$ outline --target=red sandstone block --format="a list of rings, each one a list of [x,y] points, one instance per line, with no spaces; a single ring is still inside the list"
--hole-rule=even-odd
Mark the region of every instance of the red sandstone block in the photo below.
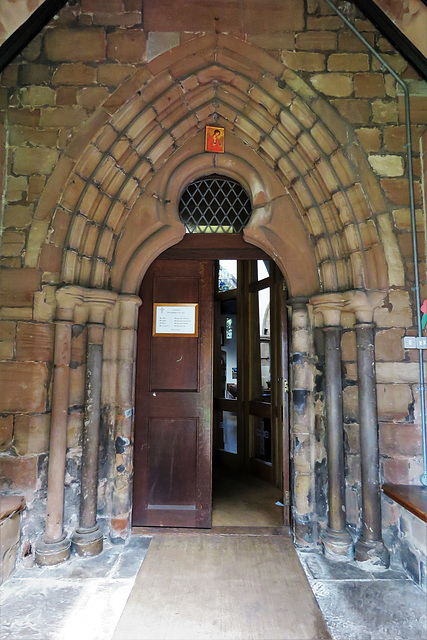
[[[141,0],[123,0],[124,2],[125,10],[128,11],[141,11]]]
[[[63,64],[59,66],[53,76],[53,84],[60,85],[60,84],[69,85],[88,85],[95,82],[96,74],[96,68],[80,63],[76,63],[74,64]]]
[[[12,414],[7,416],[0,416],[0,451],[3,451],[8,448],[11,443],[13,436],[13,418]]]
[[[255,33],[277,31],[292,32],[304,29],[304,5],[298,0],[287,0],[285,4],[280,0],[246,0],[244,4],[244,14],[243,31],[246,33]],[[217,3],[213,3],[216,7],[217,11]]]
[[[368,124],[370,117],[370,111],[369,104],[366,100],[358,99],[337,99],[335,100],[331,100],[331,104],[336,107],[342,116],[351,122],[358,124]]]
[[[379,73],[357,73],[354,77],[355,94],[356,98],[385,97],[385,89],[384,76]]]
[[[57,88],[56,95],[56,102],[57,106],[71,106],[77,103],[77,87],[71,86],[62,86]]]
[[[101,12],[93,14],[92,20],[94,25],[106,26],[126,27],[130,27],[141,24],[141,12],[115,13]]]
[[[16,333],[16,323],[12,321],[0,321],[0,340],[14,340]]]
[[[32,491],[36,489],[37,477],[37,467],[38,459],[35,455],[34,457],[0,457],[0,490],[5,491],[5,490],[20,491]]]
[[[366,46],[354,35],[350,31],[346,31],[346,32],[339,34],[338,41],[338,48],[343,51],[356,52],[366,52]],[[372,45],[374,44],[374,34],[365,33],[364,36],[367,41]]]
[[[51,108],[44,108],[41,113],[40,120],[40,125],[47,127],[77,127],[82,125],[87,116],[86,112],[82,107],[72,106],[68,107],[64,106],[63,107]]]
[[[332,53],[328,59],[328,70],[333,71],[365,71],[369,70],[369,58],[367,54],[355,53],[351,54],[341,53]]]
[[[402,346],[402,339],[404,332],[403,328],[392,328],[388,329],[377,331],[375,338],[375,347],[376,359],[379,360],[397,362],[403,360],[405,353]]]
[[[357,136],[365,151],[370,152],[374,152],[379,150],[381,145],[381,133],[379,129],[373,128],[364,127],[356,130]]]
[[[330,16],[314,17],[311,16],[307,17],[306,24],[306,28],[309,30],[339,30],[342,26],[342,22],[340,18],[335,15]]]
[[[2,291],[1,302],[2,306],[25,306],[32,303],[33,293],[40,289],[40,285],[41,273],[39,269],[11,269],[0,271],[0,291]]]
[[[60,272],[62,263],[62,249],[52,244],[44,244],[42,248],[40,260],[40,267],[44,272],[58,273]]]
[[[97,79],[100,84],[117,87],[120,84],[136,70],[132,65],[114,64],[107,63],[98,66],[97,71]]]
[[[410,105],[411,123],[416,124],[420,124],[425,125],[427,122],[427,96],[410,96]],[[399,122],[404,123],[405,121],[405,109],[404,102],[404,98],[399,96],[398,100],[398,104]]]
[[[50,416],[47,414],[29,416],[20,414],[15,417],[14,438],[14,446],[19,455],[30,455],[48,452],[49,440],[49,430]]]
[[[108,34],[107,45],[107,56],[120,62],[129,63],[141,62],[145,59],[146,41],[146,34],[140,29],[134,29],[130,30],[121,30]]]
[[[410,385],[402,384],[377,384],[378,414],[379,421],[388,422],[392,420],[398,421],[407,419],[409,415],[411,406],[413,399]]]
[[[23,323],[18,323],[17,338],[17,359],[23,361],[40,361],[44,362],[53,360],[53,349],[54,329],[53,325],[38,323]]]
[[[27,148],[29,147],[18,147],[13,154],[13,170],[18,175],[45,174],[50,174],[57,163],[58,157],[58,153],[56,149],[52,149],[39,147]]]
[[[113,12],[122,12],[124,8],[123,0],[82,0],[81,5],[82,11],[86,13],[93,13],[102,11]]]
[[[36,128],[20,125],[22,126],[16,126],[10,127],[10,136],[9,141],[11,146],[23,146],[32,145],[44,147],[55,147],[57,140],[57,132],[53,131],[41,130]]]
[[[409,205],[409,183],[407,179],[399,178],[383,178],[380,182],[387,198],[388,198],[395,203],[401,205]],[[421,185],[417,182],[413,182],[414,190],[414,195],[416,204],[421,204],[422,200],[421,193]]]
[[[10,108],[8,111],[8,120],[9,126],[18,125],[33,127],[38,127],[40,119],[40,109],[24,109]]]
[[[390,423],[381,423],[379,433],[380,453],[389,457],[402,456],[406,456],[413,457],[422,455],[422,438],[420,426],[413,425]]]
[[[400,484],[409,484],[409,460],[399,458],[395,459],[389,458],[391,459],[384,459],[383,464],[383,477],[385,483]]]
[[[321,50],[319,51],[331,50],[335,50],[337,43],[337,36],[335,32],[321,31],[306,31],[308,32],[303,32],[296,35],[296,48],[304,50],[312,51]]]
[[[91,27],[91,29],[82,29],[58,28],[47,31],[45,37],[45,50],[49,59],[54,61],[91,62],[99,61],[105,59],[105,54],[106,42],[104,29]]]
[[[4,413],[13,412],[44,412],[46,408],[47,391],[46,390],[48,371],[45,363],[25,362],[5,362],[0,364],[0,387],[2,390],[0,397],[0,411]]]

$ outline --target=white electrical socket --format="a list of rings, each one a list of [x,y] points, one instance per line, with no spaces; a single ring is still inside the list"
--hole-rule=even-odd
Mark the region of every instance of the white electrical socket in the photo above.
[[[405,336],[402,341],[403,343],[403,348],[406,349],[416,349],[417,347],[417,338],[412,336]]]
[[[417,343],[416,345],[418,349],[427,349],[427,337],[417,337],[416,342]]]

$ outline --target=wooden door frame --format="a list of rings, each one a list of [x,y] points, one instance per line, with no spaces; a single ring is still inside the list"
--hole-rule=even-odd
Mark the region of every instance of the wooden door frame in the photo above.
[[[217,234],[186,234],[182,240],[164,251],[155,259],[168,260],[218,260],[225,259],[248,260],[274,260],[260,248],[245,241],[242,234]],[[290,475],[289,442],[290,431],[288,415],[287,386],[283,390],[283,402],[282,406],[281,433],[282,438],[276,455],[282,455],[284,510],[284,525],[290,525]],[[280,305],[281,324],[282,330],[286,330],[286,308],[283,300],[283,305]],[[282,353],[282,367],[289,367],[287,353]],[[287,345],[281,336],[282,349],[287,349]],[[287,369],[283,374],[283,378],[287,380],[288,374]],[[276,263],[279,272],[281,272],[280,266]]]

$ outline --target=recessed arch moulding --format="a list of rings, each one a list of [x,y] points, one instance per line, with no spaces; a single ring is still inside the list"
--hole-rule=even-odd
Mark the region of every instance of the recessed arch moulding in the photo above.
[[[239,181],[249,194],[253,204],[253,211],[250,222],[243,233],[246,241],[260,247],[276,261],[285,276],[292,295],[309,295],[319,289],[317,269],[309,237],[300,219],[295,205],[283,186],[271,170],[267,168],[258,156],[231,133],[227,140],[227,153],[220,156],[203,153],[204,133],[200,132],[187,143],[180,151],[173,155],[166,165],[155,176],[144,193],[137,201],[129,217],[122,236],[117,244],[114,264],[111,270],[111,284],[116,289],[128,293],[137,293],[143,276],[150,263],[168,247],[182,239],[185,229],[177,217],[179,199],[187,184],[198,177],[215,173],[231,177]]]
[[[40,236],[40,228],[48,230],[40,249],[52,243],[63,254],[60,282],[67,286],[113,290],[119,294],[115,309],[106,313],[102,398],[104,427],[121,449],[104,467],[107,478],[102,507],[104,514],[110,514],[114,534],[123,535],[128,528],[131,503],[132,449],[132,417],[136,338],[137,294],[145,271],[156,257],[183,237],[185,230],[178,217],[179,197],[190,181],[215,172],[238,180],[251,196],[254,214],[244,232],[245,239],[268,253],[280,266],[292,297],[301,300],[323,291],[344,291],[350,289],[387,289],[389,285],[403,286],[396,263],[400,257],[384,201],[373,174],[346,125],[333,109],[296,75],[266,53],[231,36],[209,35],[186,42],[142,67],[112,95],[74,137],[61,158],[39,201],[32,240]],[[294,411],[292,428],[315,447],[313,398],[310,394],[314,387],[313,350],[308,315],[297,307],[293,342],[296,351],[302,335],[307,342],[304,351],[307,362],[303,379],[308,402]],[[304,469],[295,480],[295,514],[304,527],[313,508],[303,496],[313,493],[314,469]],[[225,154],[204,154],[204,125],[214,123],[226,128]],[[39,256],[36,251],[28,254],[26,266],[37,266]],[[296,487],[307,487],[306,495]],[[297,375],[290,379],[298,386]]]
[[[191,178],[215,171],[234,176],[247,187],[254,203],[254,215],[246,234],[248,241],[259,244],[280,261],[293,295],[352,288],[385,289],[390,284],[400,286],[399,252],[383,198],[372,171],[354,139],[354,135],[337,113],[294,73],[256,47],[231,36],[213,34],[189,41],[154,59],[118,88],[76,135],[61,158],[40,200],[30,243],[40,238],[43,227],[51,227],[44,244],[53,244],[63,251],[62,282],[90,287],[129,290],[131,265],[124,265],[126,249],[121,245],[132,229],[134,253],[127,259],[136,260],[135,233],[144,244],[152,233],[163,248],[177,240],[182,232],[177,226],[176,205],[178,193]],[[202,151],[201,132],[206,124],[214,122],[226,128],[226,155],[209,158]],[[26,266],[37,266],[37,250],[29,253]],[[294,282],[296,263],[300,283]],[[173,188],[167,181],[178,179]],[[178,166],[187,166],[187,175]],[[164,236],[168,226],[169,240]]]

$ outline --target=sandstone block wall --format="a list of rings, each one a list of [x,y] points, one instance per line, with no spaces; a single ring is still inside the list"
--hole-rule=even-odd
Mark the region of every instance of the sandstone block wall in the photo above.
[[[73,272],[77,246],[83,246],[80,271],[83,280],[91,271],[91,256],[97,251],[102,283],[106,262],[114,263],[114,243],[120,239],[119,213],[113,208],[106,223],[102,202],[116,193],[126,167],[134,166],[137,131],[130,134],[125,145],[107,155],[116,131],[110,126],[88,150],[80,170],[62,193],[73,164],[86,149],[75,137],[85,124],[94,137],[107,113],[126,100],[122,83],[139,71],[138,87],[163,68],[158,56],[171,49],[170,68],[174,69],[173,48],[186,43],[199,56],[198,39],[207,34],[226,33],[234,37],[233,65],[249,77],[244,45],[252,45],[259,65],[266,60],[277,76],[288,71],[280,91],[267,73],[263,81],[271,96],[252,114],[256,127],[243,119],[240,89],[253,97],[259,91],[248,79],[229,91],[232,107],[221,112],[244,142],[258,138],[257,155],[278,175],[286,174],[319,267],[321,282],[326,288],[334,283],[330,257],[332,253],[341,288],[366,285],[361,278],[361,251],[375,280],[388,288],[384,306],[375,312],[381,469],[385,482],[416,483],[421,471],[419,395],[414,352],[401,350],[401,337],[414,334],[414,266],[412,261],[404,112],[402,95],[394,80],[321,0],[295,0],[250,2],[219,12],[216,2],[190,2],[173,14],[170,2],[146,0],[143,4],[134,0],[83,0],[65,8],[0,75],[0,184],[3,196],[0,286],[0,470],[4,492],[25,493],[31,510],[41,518],[28,536],[40,531],[45,491],[52,385],[55,292]],[[313,389],[298,385],[310,394],[306,404],[291,396],[291,406],[303,408],[294,412],[294,497],[299,516],[300,538],[314,540],[318,524],[325,523],[325,461],[321,355],[295,346],[295,353],[302,353],[302,379],[313,379]],[[423,300],[427,295],[425,272],[425,215],[422,208],[420,140],[427,126],[427,85],[363,16],[352,8],[350,19],[407,83],[410,91],[418,241]],[[344,397],[347,465],[347,501],[350,523],[359,527],[360,497],[357,410],[357,379],[353,322],[350,318],[343,334]],[[102,434],[107,460],[104,465],[100,507],[118,530],[126,530],[131,458],[128,448],[124,460],[110,444],[115,434],[130,441],[129,424],[121,433],[106,401]],[[86,333],[76,325],[73,336],[69,410],[66,494],[78,499]],[[150,125],[145,138],[169,132],[170,103],[177,92],[185,93],[209,82],[210,69],[195,75],[185,69],[186,59],[177,65],[184,79],[175,87],[166,70],[151,91],[157,100],[143,127]],[[173,156],[180,142],[200,131],[199,94],[192,95],[192,102],[178,106],[194,113],[190,124],[181,125],[139,170],[139,185],[145,186],[166,157]],[[287,104],[280,112],[281,125],[289,134],[289,145],[278,153],[264,137],[279,116],[278,99]],[[398,517],[397,507],[384,503],[384,522],[392,539]],[[82,199],[83,182],[98,168],[99,156],[106,157],[102,169]],[[128,122],[140,104],[131,99],[119,117]],[[115,455],[128,474],[125,481],[114,472]],[[230,82],[229,59],[222,51],[223,78]],[[76,505],[71,499],[66,518],[73,519]],[[77,206],[71,243],[69,225]],[[348,146],[349,132],[356,137],[357,145]],[[341,141],[338,149],[326,127]],[[96,216],[88,221],[87,211],[96,209]],[[300,91],[298,99],[291,98],[291,89]],[[322,180],[313,180],[312,165]],[[292,149],[297,140],[300,154]]]

